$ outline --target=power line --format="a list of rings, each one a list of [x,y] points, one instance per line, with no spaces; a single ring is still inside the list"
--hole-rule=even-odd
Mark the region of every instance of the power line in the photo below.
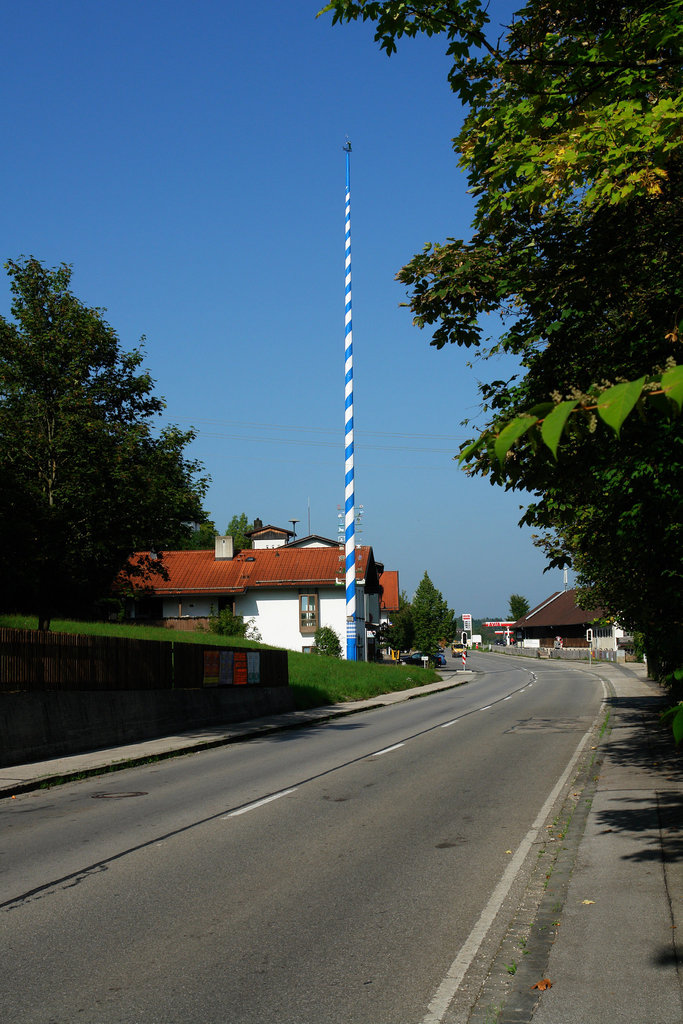
[[[319,447],[338,447],[339,431],[323,428],[316,428],[287,425],[237,421],[211,420],[199,418],[193,420],[182,418],[180,422],[189,423],[194,427],[197,436],[228,440]],[[469,438],[463,436],[423,434],[380,431],[365,431],[361,430],[356,432],[356,444],[361,439],[361,446],[367,450],[446,454],[455,455],[455,446]],[[196,425],[204,423],[219,426],[235,426],[239,429],[278,430],[333,435],[338,440],[332,441],[316,438],[302,438],[262,437],[252,434],[240,434],[206,430]],[[367,437],[390,438],[409,438],[452,442],[454,447],[448,448],[426,447],[410,445],[384,445],[363,441]]]
[[[339,448],[338,444],[331,441],[308,439],[298,439],[246,436],[229,434],[213,433],[198,431],[196,436],[200,437],[239,441],[247,443],[262,443],[277,444],[304,447],[312,447]],[[445,449],[422,447],[375,445],[371,444],[357,443],[356,446],[367,450],[419,453],[445,454],[451,456],[456,453],[452,449]]]

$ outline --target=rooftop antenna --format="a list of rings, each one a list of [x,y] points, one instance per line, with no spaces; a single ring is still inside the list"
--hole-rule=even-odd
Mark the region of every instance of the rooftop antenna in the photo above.
[[[351,144],[347,136],[344,147],[346,168],[345,210],[345,538],[347,661],[357,660],[356,621],[356,583],[354,467],[353,406],[353,356],[352,331],[351,262],[350,191],[350,164]]]
[[[297,519],[289,519],[291,520],[287,520],[292,524],[293,539],[296,539],[296,532],[295,528],[296,524],[300,521]]]

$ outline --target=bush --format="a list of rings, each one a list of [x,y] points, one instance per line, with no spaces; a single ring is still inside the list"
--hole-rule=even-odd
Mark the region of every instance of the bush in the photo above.
[[[340,639],[335,630],[328,626],[319,626],[314,635],[314,643],[313,652],[317,654],[340,659],[342,655],[342,648]]]
[[[234,614],[230,608],[224,608],[216,614],[210,614],[208,627],[210,632],[220,635],[245,638],[248,627],[245,623],[242,616]]]

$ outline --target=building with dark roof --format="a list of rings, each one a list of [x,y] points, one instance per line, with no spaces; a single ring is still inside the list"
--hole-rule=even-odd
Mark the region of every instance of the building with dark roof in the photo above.
[[[609,620],[607,612],[601,606],[586,610],[579,607],[576,600],[577,589],[568,589],[554,593],[514,623],[513,632],[516,641],[524,646],[554,649],[559,646],[563,648],[587,649],[590,644],[586,634],[591,629],[594,649],[616,650],[624,634],[623,630]]]

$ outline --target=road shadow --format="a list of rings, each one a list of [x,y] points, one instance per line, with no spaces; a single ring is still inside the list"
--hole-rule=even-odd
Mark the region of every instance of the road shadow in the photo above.
[[[668,791],[653,795],[645,794],[639,798],[626,796],[617,800],[616,805],[597,813],[597,821],[603,834],[610,832],[642,837],[642,845],[637,850],[623,856],[623,860],[641,863],[657,861],[671,863],[683,861],[683,832],[680,825],[683,820],[683,793]]]
[[[263,734],[263,738],[267,738],[269,742],[282,743],[288,743],[296,740],[300,742],[302,735],[313,737],[329,731],[354,731],[367,728],[367,724],[357,720],[349,721],[343,716],[322,719],[312,722],[296,722],[289,725],[285,728],[279,729]]]
[[[683,751],[676,747],[670,723],[661,721],[661,715],[671,704],[664,695],[655,694],[651,696],[631,697],[611,697],[605,703],[610,712],[610,727],[609,756],[614,763],[655,770],[669,781],[683,782]]]
[[[655,694],[640,697],[612,697],[606,702],[610,710],[610,735],[607,755],[611,764],[628,768],[641,768],[646,775],[647,786],[640,797],[633,793],[612,799],[610,807],[597,813],[597,821],[604,832],[616,832],[643,837],[642,847],[622,858],[635,862],[683,862],[683,751],[676,747],[670,724],[661,721],[660,714],[670,705],[665,695]],[[637,788],[644,788],[641,781]]]
[[[665,967],[674,967],[678,968],[680,964],[675,948],[671,948],[661,947],[659,952],[655,952],[651,958],[651,962],[654,964]]]

